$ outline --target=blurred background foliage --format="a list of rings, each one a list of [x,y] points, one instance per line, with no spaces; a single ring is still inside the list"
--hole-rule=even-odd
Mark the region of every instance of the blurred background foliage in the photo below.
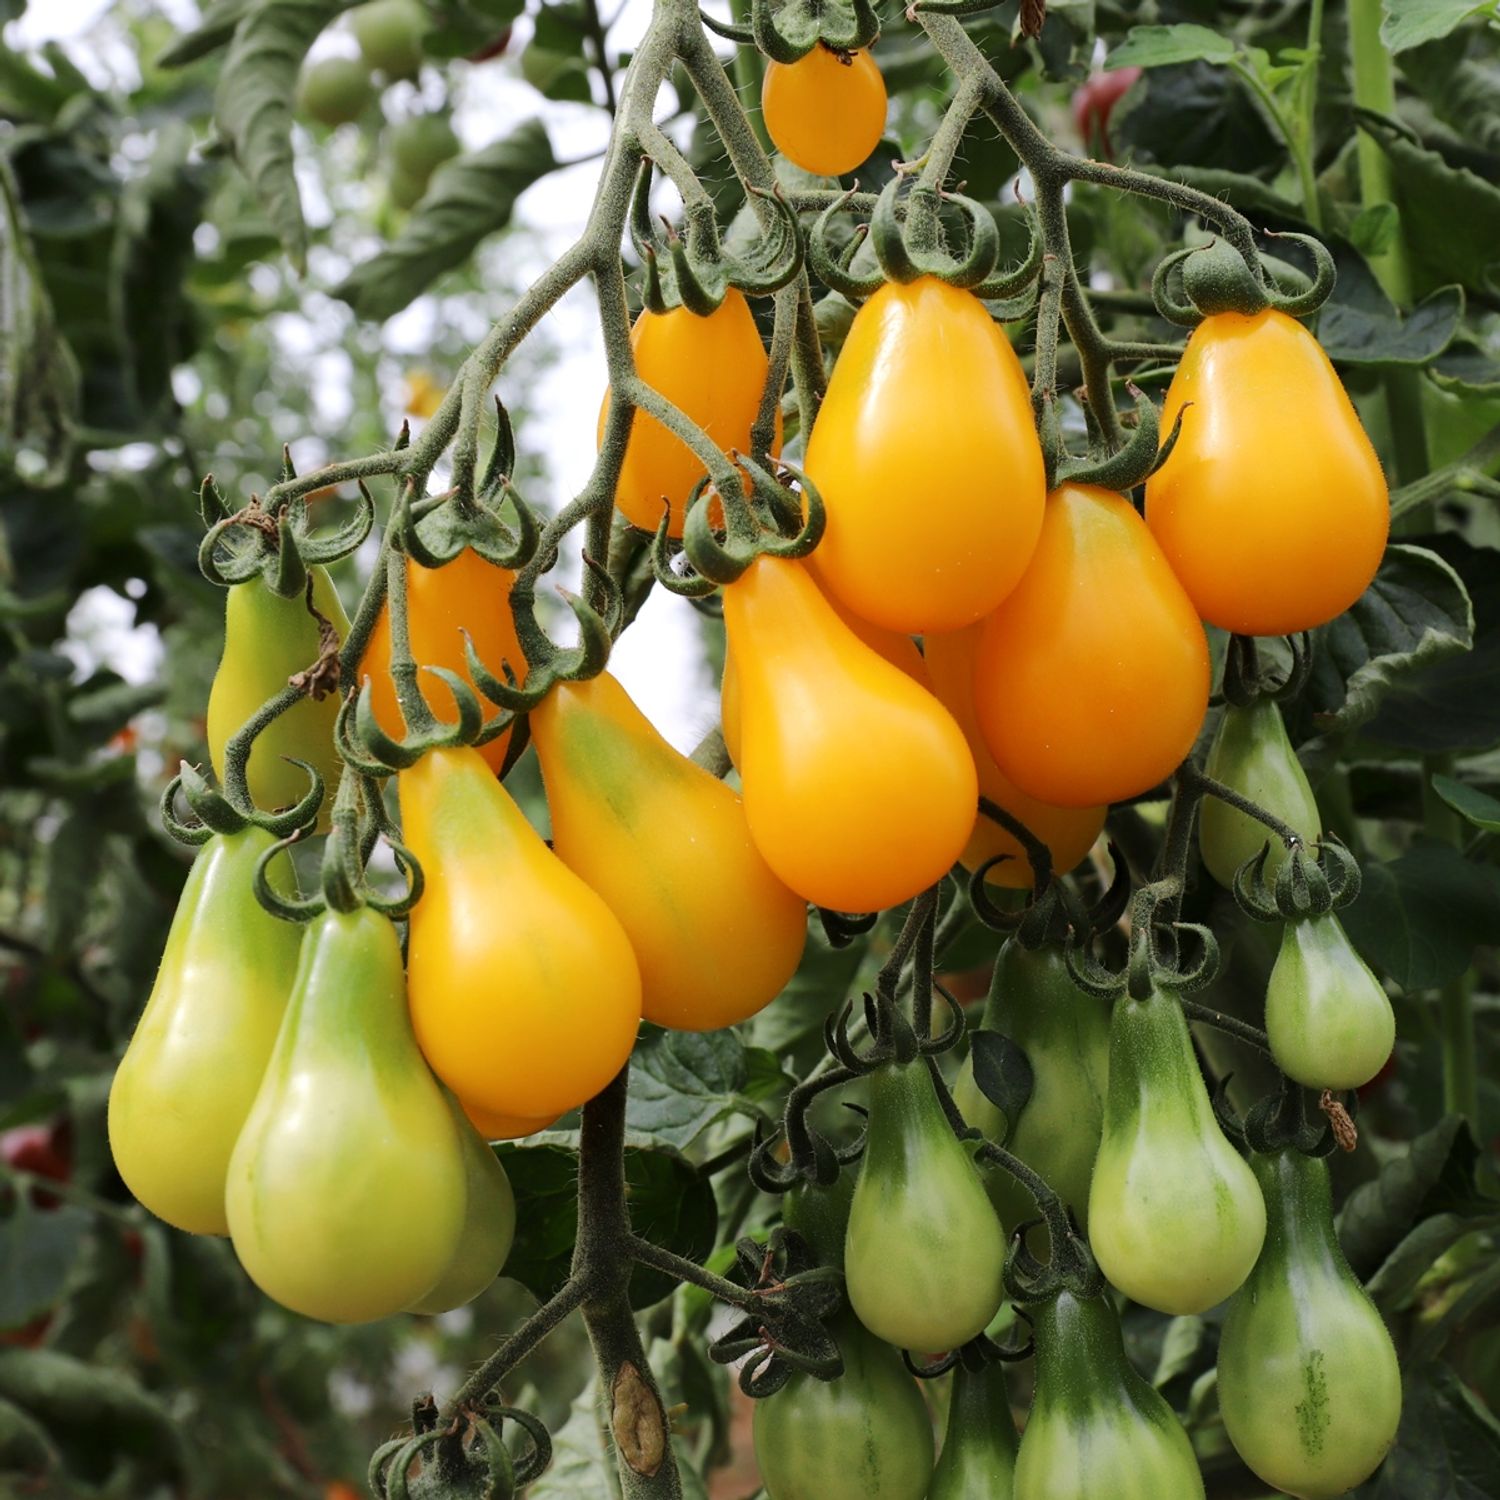
[[[338,0],[117,0],[91,30],[63,44],[24,41],[26,0],[0,3],[0,346],[0,1322],[0,1495],[343,1499],[417,1391],[449,1387],[554,1282],[572,1244],[572,1163],[565,1134],[505,1148],[522,1224],[508,1279],[459,1314],[335,1330],[286,1314],[247,1283],[226,1244],[167,1231],[130,1202],[110,1164],[102,1120],[110,1074],[147,993],[188,858],[156,829],[153,805],[180,760],[204,762],[203,707],[220,644],[222,599],[197,573],[197,488],[207,472],[240,504],[282,471],[371,450],[429,415],[458,364],[536,264],[535,231],[512,227],[517,199],[597,152],[645,0],[602,14],[594,0],[426,0],[416,61],[395,58],[342,105],[348,124],[318,125],[294,93],[300,60],[358,55]],[[1491,474],[1500,466],[1500,70],[1490,5],[1386,0],[1383,44],[1397,59],[1394,115],[1351,97],[1346,6],[1326,6],[1322,59],[1308,78],[1306,3],[1054,0],[1039,42],[1017,43],[1013,0],[968,26],[1054,138],[1217,191],[1271,230],[1321,228],[1339,255],[1340,284],[1319,325],[1396,482],[1421,488],[1390,560],[1362,605],[1321,633],[1312,684],[1291,727],[1334,828],[1363,858],[1366,891],[1347,915],[1351,936],[1396,991],[1402,1034],[1392,1067],[1363,1101],[1360,1150],[1338,1164],[1346,1246],[1396,1330],[1408,1363],[1407,1426],[1371,1496],[1426,1500],[1500,1495],[1500,1281],[1494,1249],[1500,1213],[1487,1187],[1499,1125],[1500,977],[1493,944],[1500,927],[1500,539]],[[754,1121],[774,1118],[791,1079],[820,1056],[823,1017],[867,984],[890,923],[841,950],[816,939],[787,995],[738,1034],[646,1036],[633,1064],[630,1185],[642,1230],[724,1269],[735,1239],[775,1217],[739,1169]],[[696,1492],[745,1497],[757,1486],[733,1383],[702,1352],[713,1312],[703,1294],[643,1277],[636,1290]],[[1184,229],[1165,208],[1080,185],[1069,204],[1076,249],[1122,336],[1162,337],[1142,288]],[[1213,1399],[1214,1317],[1172,1320],[1134,1309],[1127,1328],[1138,1363],[1187,1416],[1214,1496],[1260,1494],[1227,1445]],[[581,1340],[567,1330],[526,1363],[509,1395],[554,1428],[558,1456],[533,1496],[608,1494],[611,1478]],[[556,501],[568,460],[531,397],[550,364],[577,370],[575,429],[592,428],[595,371],[549,322],[505,378],[532,498]],[[888,139],[861,178],[872,185],[922,149],[948,95],[942,65],[893,5],[877,55],[894,96]],[[1267,942],[1204,877],[1186,915],[1215,924],[1230,960],[1212,1003],[1254,1016],[1272,955]],[[977,125],[962,154],[962,174],[1020,241],[1013,156]],[[729,220],[740,190],[685,87],[662,107]],[[1461,1122],[1441,1038],[1460,998],[1477,1015],[1479,1102]],[[999,939],[975,925],[944,958],[957,993],[981,996]],[[1109,830],[1137,868],[1148,859],[1161,804],[1119,810]],[[1374,141],[1390,164],[1394,203],[1373,212],[1360,193],[1357,153]],[[458,106],[463,139],[418,149],[407,126]],[[1254,1097],[1255,1060],[1204,1035],[1211,1062]],[[1398,235],[1410,260],[1410,295],[1391,300],[1382,265]],[[1291,92],[1312,83],[1316,137],[1289,134]],[[682,610],[695,655],[718,661],[719,626]],[[852,309],[828,295],[819,322],[836,348]],[[759,92],[755,58],[733,64],[747,102]],[[529,756],[513,776],[543,819]],[[338,578],[352,604],[366,556]],[[1095,72],[1106,52],[1136,71]]]

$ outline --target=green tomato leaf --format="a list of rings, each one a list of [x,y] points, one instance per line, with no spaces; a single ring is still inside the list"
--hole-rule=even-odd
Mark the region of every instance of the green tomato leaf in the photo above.
[[[1354,218],[1349,229],[1349,236],[1355,248],[1366,258],[1373,258],[1384,254],[1390,250],[1398,237],[1400,226],[1399,212],[1393,203],[1381,202],[1364,207]]]
[[[1380,29],[1381,39],[1392,52],[1398,53],[1445,36],[1469,18],[1484,13],[1495,14],[1494,3],[1475,4],[1472,0],[1384,0],[1383,7],[1384,14]]]
[[[1318,337],[1331,359],[1340,364],[1425,366],[1430,363],[1448,347],[1460,327],[1465,301],[1462,289],[1454,285],[1435,291],[1404,317],[1388,299],[1363,260],[1347,255],[1340,257],[1338,283],[1319,320]]]
[[[1010,1136],[1033,1090],[1034,1073],[1026,1053],[1015,1041],[1001,1033],[978,1029],[970,1035],[974,1080],[983,1095],[1002,1112],[1006,1121],[1006,1139]]]
[[[0,1219],[0,1329],[16,1328],[54,1307],[59,1298],[93,1226],[93,1215],[68,1203],[50,1208],[33,1207],[28,1192],[15,1193],[11,1210]]]
[[[292,103],[301,64],[312,42],[344,8],[343,0],[262,0],[237,23],[222,69],[215,97],[215,118],[299,275],[306,267],[307,234],[294,169],[291,141]]]
[[[1500,832],[1500,800],[1488,794],[1446,775],[1438,774],[1431,778],[1432,788],[1444,802],[1474,826],[1490,832]]]
[[[1353,1271],[1363,1280],[1371,1277],[1415,1225],[1436,1214],[1488,1212],[1493,1206],[1478,1196],[1473,1173],[1480,1154],[1467,1122],[1459,1115],[1449,1115],[1384,1162],[1376,1178],[1353,1189],[1343,1206],[1336,1222],[1340,1243]]]
[[[1235,40],[1207,26],[1184,23],[1172,25],[1146,25],[1133,27],[1122,44],[1112,51],[1105,62],[1105,69],[1112,70],[1132,66],[1148,68],[1202,61],[1221,65],[1232,62],[1239,50]]]
[[[687,1147],[705,1131],[723,1119],[739,1113],[758,1113],[748,1095],[752,1086],[750,1058],[743,1043],[733,1030],[699,1033],[651,1029],[638,1044],[631,1058],[631,1078],[627,1109],[627,1127],[636,1134],[653,1138],[679,1150]],[[763,1058],[757,1059],[760,1075],[754,1082],[764,1098],[785,1079],[773,1056],[774,1079],[767,1076]]]
[[[1426,1273],[1441,1256],[1467,1235],[1500,1228],[1500,1214],[1477,1218],[1455,1213],[1440,1213],[1424,1220],[1413,1228],[1390,1253],[1367,1283],[1367,1291],[1387,1317],[1403,1310]]]
[[[77,365],[56,324],[53,307],[22,218],[15,182],[6,163],[0,158],[0,466],[13,469],[24,482],[44,488],[58,483],[69,469],[79,415],[80,383]]]
[[[1395,1444],[1374,1478],[1355,1492],[1359,1500],[1494,1500],[1500,1465],[1500,1422],[1450,1367],[1440,1362],[1412,1365],[1404,1376],[1402,1417]]]
[[[404,308],[444,272],[463,263],[483,239],[509,225],[517,199],[525,188],[557,167],[544,125],[533,119],[484,149],[454,158],[437,169],[424,197],[415,207],[397,241],[360,265],[334,291],[362,318],[382,321]]]
[[[175,42],[157,58],[157,66],[168,69],[180,67],[219,50],[227,45],[239,23],[254,5],[255,0],[211,0],[203,9],[198,25]]]

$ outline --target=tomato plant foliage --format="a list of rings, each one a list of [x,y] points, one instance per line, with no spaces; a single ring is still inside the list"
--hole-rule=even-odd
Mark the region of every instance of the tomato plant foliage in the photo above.
[[[93,34],[49,42],[53,6],[0,1],[0,1493],[66,1497],[601,1496],[1268,1496],[1500,1500],[1500,858],[1500,301],[1500,13],[1470,0],[831,3],[548,0],[115,0]],[[638,655],[605,663],[648,601],[692,652],[690,727],[650,722]],[[580,237],[534,279],[541,205],[577,199]],[[604,355],[557,347],[563,296],[597,310]],[[598,447],[576,495],[540,433]],[[537,413],[540,371],[570,359],[560,410]]]

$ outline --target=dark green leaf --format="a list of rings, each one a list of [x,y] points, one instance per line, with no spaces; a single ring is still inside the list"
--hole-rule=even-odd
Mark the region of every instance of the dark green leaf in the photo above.
[[[1475,4],[1473,0],[1383,0],[1383,16],[1380,32],[1382,40],[1395,54],[1447,35],[1470,17],[1485,12],[1494,13],[1494,3]]]
[[[1357,1277],[1369,1279],[1414,1226],[1436,1213],[1483,1211],[1486,1206],[1474,1190],[1474,1171],[1479,1153],[1467,1123],[1458,1115],[1449,1115],[1383,1164],[1375,1180],[1360,1185],[1349,1196],[1338,1215],[1338,1234],[1344,1253]]]
[[[510,1178],[517,1202],[517,1236],[503,1274],[520,1281],[539,1298],[546,1299],[566,1282],[577,1237],[577,1132],[549,1132],[534,1138],[536,1143],[509,1143],[496,1148]],[[702,1259],[714,1248],[718,1211],[711,1184],[681,1154],[650,1142],[637,1143],[631,1137],[625,1153],[626,1188],[633,1228],[638,1234],[691,1259]],[[670,1294],[677,1283],[663,1274],[637,1267],[629,1286],[632,1305],[644,1309]]]
[[[17,1193],[10,1211],[0,1218],[0,1329],[16,1328],[55,1306],[94,1221],[91,1214],[67,1204],[49,1208],[34,1208],[27,1193]]]
[[[1408,1370],[1403,1384],[1403,1411],[1395,1446],[1374,1478],[1354,1492],[1359,1500],[1494,1500],[1500,1468],[1500,1422],[1464,1384],[1451,1368],[1441,1363],[1420,1365]]]
[[[256,0],[209,0],[196,27],[180,38],[159,57],[157,65],[164,68],[180,67],[218,50],[230,41],[239,22],[251,8]]]
[[[1440,1213],[1426,1219],[1415,1226],[1390,1253],[1367,1284],[1367,1290],[1387,1317],[1404,1308],[1422,1278],[1438,1259],[1468,1234],[1500,1228],[1500,1216],[1473,1217],[1455,1213]]]
[[[642,1039],[631,1058],[631,1079],[627,1110],[627,1127],[634,1132],[659,1139],[682,1150],[714,1123],[744,1108],[742,1094],[748,1079],[744,1045],[731,1030],[706,1033],[654,1030]]]
[[[1238,52],[1236,41],[1223,32],[1195,24],[1145,25],[1132,28],[1124,42],[1110,52],[1104,67],[1110,70],[1131,66],[1150,68],[1201,61],[1222,65],[1233,60]]]
[[[1366,863],[1360,897],[1340,914],[1350,936],[1366,959],[1408,991],[1430,990],[1459,977],[1468,967],[1478,944],[1490,941],[1500,926],[1500,870],[1467,860],[1449,844],[1423,842],[1390,863]]]
[[[1445,775],[1433,775],[1431,783],[1439,797],[1474,826],[1490,832],[1500,832],[1500,800],[1488,794]]]
[[[1387,253],[1397,240],[1400,228],[1399,214],[1393,203],[1381,202],[1368,205],[1355,216],[1350,226],[1349,234],[1352,243],[1362,256],[1373,258]],[[1320,339],[1322,331],[1320,323]]]
[[[261,0],[237,25],[222,67],[215,99],[216,120],[299,273],[305,268],[307,237],[294,170],[291,140],[292,104],[301,65],[313,40],[345,8],[341,0]]]
[[[544,126],[534,119],[480,151],[452,159],[437,170],[429,188],[396,242],[356,268],[335,292],[363,318],[383,320],[404,308],[442,273],[463,262],[482,239],[508,225],[520,192],[557,166]]]
[[[1025,1052],[1010,1038],[998,1032],[977,1030],[971,1034],[971,1054],[975,1083],[988,1100],[1001,1110],[1007,1121],[1007,1139],[1032,1093],[1035,1076]]]
[[[1140,165],[1139,157],[1171,169],[1191,169],[1191,176],[1208,169],[1252,177],[1264,173],[1266,160],[1283,149],[1275,142],[1259,110],[1234,71],[1202,62],[1192,62],[1176,66],[1151,68],[1128,92],[1110,116],[1110,133],[1118,154]]]
[[[1318,340],[1335,362],[1372,365],[1426,365],[1436,358],[1451,342],[1460,325],[1464,307],[1463,291],[1457,287],[1440,288],[1403,317],[1389,300],[1363,260],[1348,254],[1339,257],[1339,273],[1335,292],[1323,309],[1318,326]]]

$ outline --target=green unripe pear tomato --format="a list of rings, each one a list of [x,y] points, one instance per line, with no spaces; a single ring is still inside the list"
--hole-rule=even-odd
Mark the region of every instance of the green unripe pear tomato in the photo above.
[[[427,114],[404,120],[391,127],[388,138],[390,156],[395,170],[421,183],[424,189],[436,168],[458,154],[462,147],[447,117],[441,114]]]
[[[429,29],[429,18],[420,0],[371,0],[348,12],[350,25],[366,64],[394,81],[415,78],[420,70],[423,58],[422,40]]]
[[[1002,1367],[998,1362],[974,1370],[960,1363],[954,1372],[946,1434],[926,1500],[1012,1500],[1018,1440]]]
[[[1304,1500],[1330,1500],[1361,1484],[1383,1460],[1395,1437],[1402,1408],[1401,1376],[1393,1343],[1379,1312],[1350,1270],[1335,1236],[1326,1164],[1290,1150],[1252,1159],[1268,1207],[1268,1233],[1258,1262],[1228,1309],[1218,1353],[1218,1395],[1226,1429],[1241,1459],[1267,1484]]]
[[[355,121],[366,111],[376,94],[367,67],[361,60],[334,55],[311,63],[302,72],[297,95],[297,112],[317,123],[331,127]]]

